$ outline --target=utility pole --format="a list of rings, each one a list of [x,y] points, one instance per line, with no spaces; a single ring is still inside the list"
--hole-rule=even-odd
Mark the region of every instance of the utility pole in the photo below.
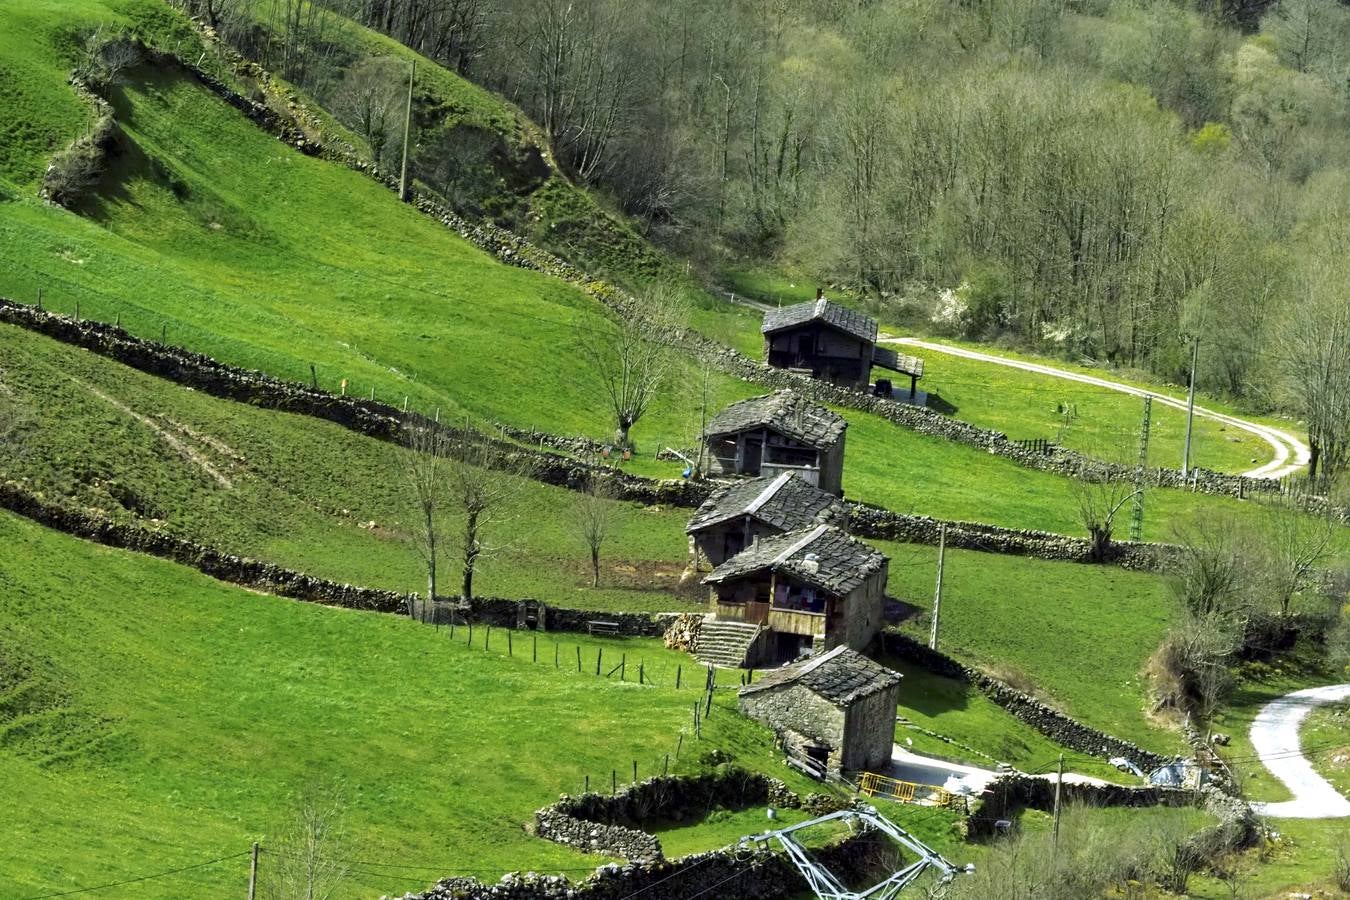
[[[945,549],[945,537],[946,527],[945,523],[939,526],[939,541],[935,592],[929,648],[937,651],[940,619],[940,608],[942,595]]]
[[[1199,339],[1198,335],[1190,336],[1192,344],[1192,355],[1188,395],[1187,418],[1183,456],[1182,472],[1183,478],[1190,475],[1190,457],[1195,399],[1195,384],[1198,359]]]
[[[1143,412],[1140,429],[1138,458],[1134,474],[1134,492],[1130,528],[1130,539],[1137,542],[1142,540],[1142,532],[1144,513],[1144,492],[1150,434],[1152,397],[1146,395],[1144,399]]]
[[[409,147],[411,136],[411,117],[416,65],[416,61],[414,58],[411,63],[405,119],[405,131],[402,155],[399,195],[400,201],[406,201],[408,197],[407,188],[407,178]]]
[[[1055,789],[1054,800],[1052,846],[1052,860],[1056,859],[1058,846],[1061,812],[1061,800],[1063,780],[1064,760],[1064,755],[1060,752],[1058,762],[1058,772]]]
[[[258,842],[254,842],[252,845],[250,869],[248,889],[248,900],[256,900],[256,895],[258,864],[260,847]]]

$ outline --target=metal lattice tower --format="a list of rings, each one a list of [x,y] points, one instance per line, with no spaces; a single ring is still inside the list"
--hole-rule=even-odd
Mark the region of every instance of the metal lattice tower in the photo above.
[[[818,900],[895,900],[903,890],[930,869],[935,870],[940,884],[950,882],[961,870],[906,831],[884,817],[873,807],[840,811],[781,829],[742,838],[741,846],[757,845],[762,849],[768,849],[769,841],[776,841],[794,864]],[[866,828],[878,832],[915,855],[915,860],[869,888],[854,892],[846,887],[836,875],[815,861],[794,835],[799,831],[822,823],[843,820],[854,828]]]
[[[1151,396],[1144,396],[1143,411],[1140,429],[1138,458],[1134,474],[1134,491],[1130,527],[1130,539],[1137,542],[1142,540],[1143,535],[1144,499],[1145,475],[1147,468],[1151,418]]]

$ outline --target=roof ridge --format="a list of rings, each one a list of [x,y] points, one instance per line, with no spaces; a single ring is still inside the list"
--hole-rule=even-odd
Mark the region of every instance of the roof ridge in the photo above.
[[[826,662],[842,654],[850,648],[845,644],[840,644],[834,648],[807,661],[797,671],[797,675],[800,677],[808,674]]]
[[[748,515],[755,513],[766,503],[773,498],[792,475],[790,472],[783,472],[775,478],[773,482],[769,485],[746,507],[745,511]]]
[[[809,545],[819,538],[824,531],[832,526],[822,524],[816,526],[806,535],[794,543],[774,558],[770,565],[775,566],[780,565],[787,559],[801,549]]]

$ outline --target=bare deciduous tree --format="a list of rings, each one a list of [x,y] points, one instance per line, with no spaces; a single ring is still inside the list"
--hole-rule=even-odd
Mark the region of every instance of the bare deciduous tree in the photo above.
[[[588,477],[584,490],[579,493],[576,503],[575,514],[578,531],[590,554],[592,570],[592,587],[599,586],[601,551],[611,535],[615,524],[615,514],[614,491],[609,480],[594,473]]]
[[[485,437],[466,428],[450,440],[446,470],[447,503],[461,519],[458,543],[461,559],[461,598],[466,601],[472,599],[474,575],[480,561],[503,549],[504,545],[488,543],[488,533],[500,528],[515,512],[513,502],[522,491],[534,465],[527,454],[510,452]]]
[[[1092,558],[1097,561],[1105,560],[1109,553],[1115,529],[1115,518],[1137,492],[1132,483],[1115,480],[1090,480],[1079,478],[1073,480],[1073,488],[1081,523],[1087,531],[1092,547]]]
[[[342,788],[334,784],[314,784],[306,787],[300,795],[290,820],[283,825],[267,858],[269,865],[260,871],[260,881],[265,896],[272,900],[327,900],[337,895],[347,877],[344,821],[346,805]]]
[[[1311,455],[1309,474],[1315,489],[1328,489],[1350,460],[1350,299],[1345,293],[1350,277],[1343,255],[1328,245],[1321,253],[1311,252],[1299,280],[1301,291],[1285,333],[1282,350],[1285,371],[1292,388],[1292,401],[1300,410],[1307,425]]]
[[[1289,501],[1283,501],[1273,512],[1263,534],[1262,574],[1281,616],[1289,616],[1294,597],[1313,582],[1321,565],[1328,559],[1336,527],[1329,515],[1304,512]]]
[[[630,432],[671,380],[677,357],[674,341],[684,328],[686,319],[683,300],[674,289],[658,287],[636,297],[622,315],[609,323],[592,328],[582,335],[579,348],[590,372],[616,423],[616,444],[626,449],[632,446]]]
[[[451,450],[451,441],[441,429],[404,423],[401,441],[408,451],[400,456],[404,479],[414,513],[412,539],[426,566],[428,603],[435,602],[439,557],[442,540],[443,519],[448,503],[449,484],[447,478],[452,463],[447,458]]]
[[[334,111],[341,121],[358,132],[369,143],[374,164],[383,170],[388,151],[402,143],[406,97],[406,67],[389,58],[371,57],[349,68],[332,101]]]

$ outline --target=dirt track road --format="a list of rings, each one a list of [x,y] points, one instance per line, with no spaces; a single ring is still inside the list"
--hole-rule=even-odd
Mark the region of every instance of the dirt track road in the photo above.
[[[1279,818],[1327,818],[1350,817],[1350,801],[1314,769],[1301,748],[1298,728],[1315,706],[1350,698],[1350,684],[1339,684],[1297,691],[1266,704],[1251,725],[1250,739],[1257,754],[1268,770],[1290,790],[1294,797],[1291,801],[1252,804],[1259,814]]]
[[[1157,402],[1181,410],[1186,408],[1185,401],[1133,386],[1037,363],[1027,362],[919,339],[881,335],[879,343],[921,348],[928,351],[948,354],[1099,387],[1141,397],[1150,396]],[[1246,431],[1263,439],[1273,449],[1272,461],[1243,473],[1246,477],[1277,479],[1293,474],[1307,465],[1310,459],[1310,449],[1296,437],[1285,431],[1209,410],[1197,405],[1194,414]]]

